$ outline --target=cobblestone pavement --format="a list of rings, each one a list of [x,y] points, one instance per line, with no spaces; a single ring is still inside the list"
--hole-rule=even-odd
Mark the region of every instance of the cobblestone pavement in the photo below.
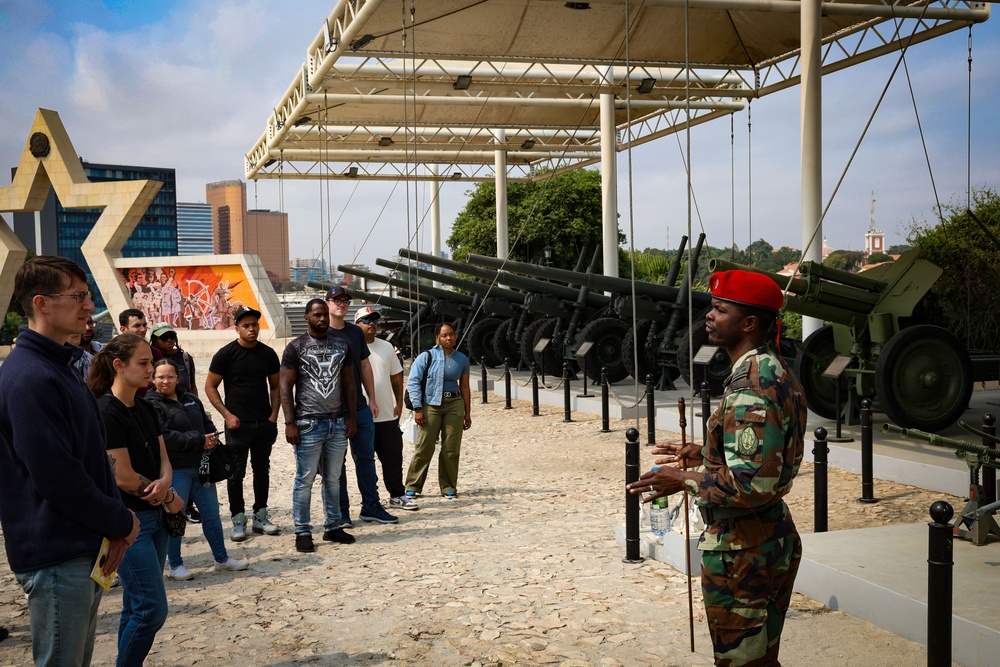
[[[633,423],[615,422],[611,434],[600,434],[600,418],[579,414],[573,423],[562,423],[562,411],[543,407],[541,417],[531,417],[530,404],[515,402],[515,410],[505,411],[501,400],[482,406],[473,402],[473,426],[464,439],[458,501],[446,501],[438,495],[433,469],[417,512],[400,512],[397,526],[358,521],[359,498],[352,482],[356,545],[335,545],[318,539],[315,554],[298,554],[294,548],[290,512],[293,461],[291,449],[280,435],[272,460],[272,518],[284,531],[277,537],[255,535],[239,545],[226,540],[231,556],[252,562],[249,571],[218,574],[198,526],[190,526],[184,544],[185,562],[197,578],[167,584],[171,613],[149,657],[147,665],[387,665],[495,667],[517,665],[683,666],[712,664],[710,647],[695,587],[695,654],[689,653],[685,576],[654,560],[637,565],[623,563],[624,548],[614,542],[614,527],[624,521],[624,429]],[[796,595],[786,628],[781,659],[785,665],[913,665],[925,663],[924,647]],[[855,503],[861,483],[856,475],[830,471],[831,529],[926,520],[928,504],[942,496],[880,481],[878,506]],[[30,665],[30,638],[24,597],[4,563],[0,580],[0,623],[13,633],[0,646],[0,665]],[[115,588],[102,601],[94,665],[113,664],[121,593]],[[790,498],[802,532],[811,530],[811,467],[806,464]],[[319,488],[315,489],[313,517],[320,517]],[[644,448],[642,466],[651,465],[648,448]]]

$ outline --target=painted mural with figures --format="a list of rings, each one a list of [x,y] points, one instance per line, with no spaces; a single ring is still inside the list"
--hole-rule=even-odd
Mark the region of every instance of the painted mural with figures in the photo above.
[[[149,323],[167,322],[175,329],[196,330],[224,330],[233,327],[233,314],[242,304],[259,310],[259,305],[241,265],[219,265],[214,266],[140,267],[120,268],[121,273],[135,308],[143,311]],[[261,318],[261,328],[268,328],[266,320]]]

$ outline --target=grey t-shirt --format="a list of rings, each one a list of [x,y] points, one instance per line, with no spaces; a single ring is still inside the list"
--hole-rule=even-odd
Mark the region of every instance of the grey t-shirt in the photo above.
[[[295,391],[295,418],[332,418],[342,416],[346,411],[342,393],[342,372],[351,372],[351,354],[348,343],[341,338],[328,335],[324,338],[315,338],[307,333],[292,340],[285,349],[281,361],[281,368],[297,372]]]

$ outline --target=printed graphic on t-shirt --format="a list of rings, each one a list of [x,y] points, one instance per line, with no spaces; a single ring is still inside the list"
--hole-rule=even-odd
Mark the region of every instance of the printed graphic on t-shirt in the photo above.
[[[322,339],[313,338],[307,334],[292,341],[286,351],[283,365],[297,370],[296,393],[296,417],[340,414],[343,410],[341,370],[349,353],[349,347],[343,340],[329,336]]]

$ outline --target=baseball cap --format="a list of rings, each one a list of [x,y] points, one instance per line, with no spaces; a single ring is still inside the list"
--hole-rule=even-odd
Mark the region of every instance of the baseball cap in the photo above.
[[[239,307],[234,314],[234,323],[238,324],[241,319],[246,316],[252,316],[258,319],[261,319],[261,312],[257,310],[244,305]]]
[[[381,315],[378,311],[374,310],[371,306],[366,306],[356,311],[354,318],[354,322],[356,323],[363,318],[367,317],[371,317],[376,320],[380,319]]]
[[[762,274],[754,272],[739,270],[731,270],[715,273],[710,277],[709,282],[712,295],[717,298],[735,303],[759,307],[776,313],[781,309],[784,299],[782,291],[773,280]]]
[[[351,297],[347,290],[341,286],[335,286],[328,291],[325,298],[328,301],[340,296],[350,299]]]
[[[166,323],[158,323],[152,327],[151,334],[159,338],[168,333],[175,333],[174,329],[170,325]]]

